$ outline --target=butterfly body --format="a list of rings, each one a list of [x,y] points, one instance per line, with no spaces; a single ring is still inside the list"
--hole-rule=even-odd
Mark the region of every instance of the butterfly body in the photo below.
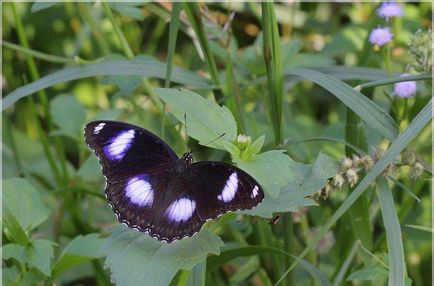
[[[105,193],[109,203],[120,222],[130,227],[149,234],[157,239],[169,242],[191,236],[200,230],[205,222],[229,211],[251,209],[263,200],[264,194],[262,188],[256,180],[244,171],[227,163],[211,161],[194,162],[192,152],[185,153],[180,159],[175,153],[165,142],[147,130],[127,123],[112,121],[94,121],[85,126],[85,139],[87,143],[95,152],[99,159],[106,182]]]

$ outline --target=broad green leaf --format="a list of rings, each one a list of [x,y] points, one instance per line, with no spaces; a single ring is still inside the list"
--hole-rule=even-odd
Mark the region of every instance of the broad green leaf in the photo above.
[[[235,141],[237,134],[237,127],[234,118],[229,110],[224,106],[220,106],[214,101],[210,99],[206,99],[195,93],[188,90],[168,89],[159,88],[154,90],[158,96],[169,105],[171,111],[180,122],[184,123],[184,118],[186,115],[187,125],[187,129],[188,135],[199,141],[202,145],[206,144],[224,134],[222,138],[206,146],[215,148],[225,150],[223,140],[228,141]]]
[[[77,100],[74,96],[70,95],[63,94],[55,97],[51,102],[51,113],[55,123],[59,128],[60,134],[62,134],[78,140],[81,140],[83,132],[83,127],[85,120],[86,115],[85,113],[85,109]]]
[[[43,77],[40,79],[17,89],[7,95],[3,100],[2,110],[6,109],[20,99],[41,90],[52,86],[56,84],[89,77],[108,75],[140,75],[144,77],[152,77],[164,79],[166,75],[166,64],[150,58],[138,58],[131,60],[103,60],[99,62],[88,64],[71,66]],[[209,80],[190,71],[174,66],[172,74],[172,81],[193,87],[203,89],[211,89],[212,87]]]
[[[46,240],[32,240],[30,244],[24,246],[16,244],[8,244],[3,247],[3,259],[8,259],[13,258],[18,261],[22,264],[27,264],[41,271],[44,275],[49,276],[51,272],[51,260],[53,256],[53,247],[54,243],[50,241]]]
[[[10,243],[3,246],[2,247],[2,259],[7,260],[12,258],[18,261],[23,264],[26,262],[26,258],[25,251],[24,252],[25,247],[21,245],[13,243]]]
[[[294,164],[293,160],[281,150],[271,150],[252,157],[250,160],[246,161],[236,158],[234,160],[238,167],[244,170],[254,177],[261,185],[270,197],[276,197],[279,193],[281,189],[287,185],[291,175],[290,166]]]
[[[127,228],[122,225],[113,229],[112,235],[107,238],[104,243],[101,250],[106,254],[106,267],[110,268],[112,273],[112,281],[120,286],[126,285],[159,286],[168,285],[179,269],[190,270],[195,265],[204,260],[208,254],[220,254],[220,249],[224,244],[218,236],[205,230],[201,231],[192,237],[183,239],[169,244],[159,241],[144,234]]]
[[[3,180],[3,207],[8,209],[13,217],[17,220],[21,228],[25,231],[30,231],[39,225],[49,217],[49,211],[43,202],[41,194],[25,179],[21,178],[12,178]],[[5,223],[7,226],[7,218],[5,215]]]
[[[327,90],[341,101],[371,127],[378,131],[389,140],[393,140],[398,135],[398,130],[392,117],[371,100],[345,83],[335,78],[317,71],[305,69],[295,69],[285,73],[288,75],[298,76],[315,82]]]
[[[2,270],[2,285],[7,286],[21,286],[20,279],[21,281],[21,275],[19,269],[14,265],[10,266],[12,267],[3,267]]]
[[[368,267],[356,271],[352,273],[348,276],[347,280],[351,281],[352,280],[366,280],[371,281],[381,279],[386,279],[388,276],[388,270],[384,268],[378,267]],[[393,284],[388,284],[391,285],[395,285]]]
[[[76,177],[80,177],[83,181],[90,182],[100,182],[103,178],[102,174],[101,173],[101,168],[99,163],[97,157],[92,155],[87,158],[85,162],[81,165],[76,175]]]
[[[313,69],[320,72],[341,80],[359,80],[374,81],[382,78],[386,79],[388,76],[387,72],[383,69],[372,68],[368,67],[355,67],[341,66],[335,65],[337,66],[318,67]]]
[[[99,238],[99,234],[89,234],[85,236],[80,235],[76,237],[66,246],[57,262],[54,265],[51,277],[52,280],[56,279],[59,275],[65,271],[69,270],[71,268],[98,258],[103,257],[103,256],[99,251],[103,242],[103,238]]]
[[[266,197],[263,202],[253,209],[242,213],[259,216],[267,218],[272,218],[274,213],[294,211],[301,207],[316,205],[315,201],[306,197],[311,195],[320,190],[325,184],[328,179],[337,173],[337,165],[336,161],[324,154],[320,153],[313,165],[305,165],[291,161],[289,167],[289,171],[285,175],[288,181],[284,187],[278,194],[277,197]],[[272,170],[268,176],[272,176],[275,171]],[[277,167],[279,170],[281,167]]]
[[[44,240],[33,240],[32,242],[33,252],[27,253],[30,257],[28,262],[47,276],[49,276],[51,272],[51,260],[54,255],[53,247],[54,243],[50,241]]]
[[[384,225],[386,232],[388,250],[389,272],[389,285],[404,286],[405,284],[406,270],[404,254],[402,235],[399,218],[395,208],[392,192],[385,178],[379,178],[377,181],[377,194],[380,206]]]
[[[113,84],[117,86],[119,90],[112,96],[115,97],[115,98],[129,96],[139,87],[143,80],[143,77],[140,75],[110,75],[112,76],[108,76],[102,80],[101,79],[101,83],[106,84]]]
[[[121,14],[125,16],[131,17],[140,21],[144,20],[144,15],[142,11],[138,6],[144,5],[143,4],[143,2],[109,2],[110,7],[116,10]]]
[[[336,222],[354,203],[385,169],[407,146],[411,140],[415,138],[432,119],[431,111],[432,107],[432,98],[427,105],[423,109],[414,119],[408,128],[396,138],[386,152],[360,182],[351,194],[347,198],[344,202],[327,222],[319,231],[317,236],[312,240],[296,259],[294,263],[289,268],[279,279],[276,284],[280,283],[289,272],[299,263],[306,254],[314,248],[323,236]]]

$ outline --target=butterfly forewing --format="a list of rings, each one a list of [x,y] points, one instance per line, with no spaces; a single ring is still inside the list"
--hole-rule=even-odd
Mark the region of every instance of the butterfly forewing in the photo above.
[[[142,128],[130,124],[113,121],[94,121],[86,125],[85,130],[85,139],[87,144],[93,149],[100,160],[103,173],[109,182],[121,181],[144,172],[163,172],[173,166],[178,159],[177,155],[174,152],[165,142],[150,132]]]
[[[88,124],[85,128],[85,138],[87,143],[95,152],[99,158],[107,183],[105,191],[109,202],[119,221],[130,227],[147,233],[156,238],[169,242],[191,236],[200,230],[204,223],[208,220],[230,211],[250,209],[262,201],[264,194],[260,185],[250,175],[238,168],[226,163],[206,161],[191,164],[187,157],[179,159],[172,149],[163,141],[155,135],[146,130],[136,126],[125,123],[112,121],[96,121]]]

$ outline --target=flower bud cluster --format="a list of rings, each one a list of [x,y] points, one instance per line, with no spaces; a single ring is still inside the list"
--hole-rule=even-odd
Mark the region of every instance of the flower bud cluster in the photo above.
[[[312,196],[317,197],[321,197],[326,199],[332,191],[341,190],[344,185],[347,184],[351,187],[353,187],[358,183],[362,173],[371,170],[374,165],[384,154],[384,150],[379,148],[370,154],[358,155],[354,155],[351,157],[341,157],[339,172],[333,177],[328,180],[323,188]],[[410,167],[409,176],[411,178],[416,178],[421,176],[424,170],[423,165],[418,161],[414,152],[412,151],[405,151],[398,157],[396,161],[386,167],[382,175],[386,177],[395,174],[397,171],[398,167],[405,166]]]

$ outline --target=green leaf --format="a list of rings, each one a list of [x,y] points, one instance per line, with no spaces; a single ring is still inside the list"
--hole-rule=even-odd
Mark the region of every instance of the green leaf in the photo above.
[[[32,240],[30,244],[24,246],[16,244],[8,244],[3,247],[3,259],[8,260],[6,259],[14,258],[22,264],[28,264],[42,272],[44,275],[49,276],[51,272],[51,260],[53,256],[53,247],[54,243],[50,241],[46,240]]]
[[[77,173],[76,172],[76,177],[78,177],[87,182],[100,182],[103,178],[100,165],[96,156],[90,155],[86,160],[80,167]]]
[[[237,134],[237,127],[234,118],[228,108],[224,106],[220,106],[214,101],[210,99],[205,99],[199,95],[188,90],[169,89],[157,88],[155,91],[157,95],[171,107],[171,111],[180,122],[184,122],[184,116],[186,115],[188,135],[197,140],[203,145],[206,144],[224,134],[222,140],[218,140],[206,146],[209,146],[218,149],[225,150],[223,140],[230,141],[235,141]]]
[[[381,279],[386,279],[388,275],[388,270],[384,268],[376,267],[368,267],[361,269],[351,273],[347,279],[348,281],[355,280],[366,280],[371,281]],[[393,284],[388,284],[391,285],[395,285]]]
[[[183,239],[169,244],[161,242],[142,233],[127,228],[123,226],[119,226],[112,230],[112,235],[107,238],[102,247],[102,252],[106,254],[106,267],[110,268],[112,272],[112,281],[120,286],[127,285],[157,286],[162,285],[168,285],[179,269],[190,270],[195,265],[204,260],[208,254],[220,254],[220,249],[224,244],[218,236],[205,230],[201,231],[192,237]]]
[[[12,267],[3,267],[2,270],[2,285],[7,286],[21,286],[20,279],[21,281],[21,277],[19,269],[14,265],[10,266]]]
[[[366,175],[338,209],[322,228],[318,231],[318,235],[311,241],[285,273],[279,279],[276,284],[280,283],[284,278],[297,264],[301,262],[302,258],[313,249],[325,234],[336,222],[354,203],[385,169],[407,146],[421,131],[431,120],[432,98],[427,105],[423,109],[414,119],[408,128],[393,141],[390,147],[374,166]]]
[[[53,247],[54,243],[50,241],[44,240],[33,240],[32,242],[33,252],[30,252],[29,263],[39,270],[48,277],[51,272],[51,260],[54,256]]]
[[[86,114],[85,113],[85,108],[77,100],[74,96],[70,95],[63,94],[55,97],[51,102],[51,113],[54,120],[56,124],[59,128],[60,133],[58,132],[54,134],[62,134],[81,141]]]
[[[398,130],[392,117],[371,100],[345,83],[337,79],[330,76],[313,70],[303,69],[295,69],[286,73],[289,74],[311,80],[323,87],[340,100],[370,126],[378,131],[384,136],[390,140],[393,140],[398,135]]]
[[[89,64],[72,66],[43,77],[40,79],[17,89],[7,95],[3,100],[2,110],[6,109],[20,99],[41,90],[52,86],[56,84],[89,77],[107,75],[140,75],[144,77],[153,77],[165,79],[166,73],[166,64],[150,58],[142,58],[144,57],[131,60],[103,60],[99,62]],[[211,89],[212,87],[209,80],[190,71],[175,66],[172,73],[172,80],[178,83],[202,89]]]
[[[251,175],[258,181],[266,192],[271,197],[276,197],[279,193],[281,189],[287,185],[291,173],[290,170],[290,166],[294,164],[291,158],[285,154],[283,150],[271,150],[273,151],[268,151],[255,156],[252,156],[250,160],[246,161],[236,158],[234,160],[238,167],[249,173]]]
[[[377,181],[377,194],[380,205],[381,211],[386,232],[388,250],[389,272],[389,279],[388,284],[391,285],[404,286],[405,284],[406,271],[403,246],[402,235],[399,219],[395,207],[391,189],[389,188],[387,180],[384,178],[379,178]]]
[[[98,258],[103,257],[103,256],[99,251],[101,247],[104,240],[99,238],[99,234],[94,233],[83,236],[81,235],[74,238],[65,248],[62,253],[60,257],[55,264],[53,268],[51,280],[55,280],[62,273],[70,269],[71,268]]]
[[[108,76],[102,80],[101,79],[101,83],[106,84],[112,84],[116,85],[119,89],[113,96],[114,98],[121,97],[129,96],[139,87],[143,80],[143,76],[139,75],[110,75],[112,76]]]
[[[20,178],[12,178],[3,180],[3,209],[7,208],[10,213],[24,231],[30,231],[38,226],[48,218],[49,214],[49,210],[45,205],[40,194],[26,179]],[[4,216],[4,222],[7,227],[8,224],[8,216]]]
[[[325,184],[328,179],[337,173],[337,165],[336,161],[324,154],[320,153],[313,165],[304,165],[291,161],[288,172],[284,175],[289,179],[284,188],[278,193],[277,197],[266,197],[262,203],[252,210],[244,211],[246,214],[259,216],[267,218],[272,218],[274,213],[294,211],[301,207],[316,205],[315,201],[306,197],[311,195],[320,190]],[[279,166],[275,166],[277,170],[272,170],[268,176],[271,176],[283,168]]]
[[[143,2],[109,2],[109,4],[112,9],[116,10],[121,14],[128,17],[131,17],[140,21],[144,20],[144,15],[142,11],[138,6],[144,5],[143,4]]]

